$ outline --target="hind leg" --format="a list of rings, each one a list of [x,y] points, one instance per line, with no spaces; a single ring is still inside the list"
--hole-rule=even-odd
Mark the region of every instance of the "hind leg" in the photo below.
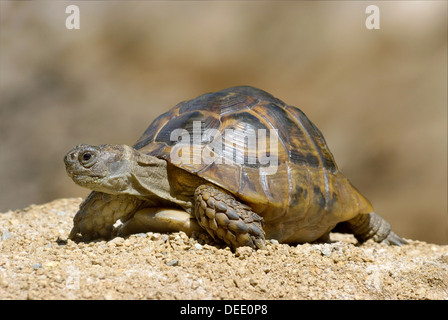
[[[341,226],[338,226],[338,229],[345,229],[350,232],[353,233],[359,242],[364,242],[368,240],[368,239],[372,239],[376,242],[381,243],[385,243],[391,245],[396,245],[400,246],[407,243],[406,241],[397,235],[392,231],[389,223],[380,216],[374,212],[367,214],[360,214],[354,218],[345,222],[341,223]]]

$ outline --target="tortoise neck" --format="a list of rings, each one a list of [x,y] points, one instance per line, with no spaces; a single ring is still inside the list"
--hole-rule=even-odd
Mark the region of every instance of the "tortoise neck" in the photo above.
[[[126,193],[136,196],[148,202],[149,205],[160,206],[169,206],[174,203],[183,207],[191,205],[177,198],[171,187],[168,176],[167,163],[165,160],[139,152],[134,149],[133,158],[134,156],[133,166],[131,172],[131,181],[130,188]]]

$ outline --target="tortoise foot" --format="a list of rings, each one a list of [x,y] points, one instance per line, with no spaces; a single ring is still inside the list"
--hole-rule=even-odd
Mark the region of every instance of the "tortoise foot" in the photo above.
[[[396,245],[400,246],[408,243],[392,231],[390,224],[379,215],[374,212],[367,214],[360,214],[354,218],[346,222],[348,228],[355,236],[360,242],[364,242],[372,238],[375,242],[388,244],[389,245]]]
[[[263,229],[263,219],[259,215],[255,213],[247,206],[239,202],[232,196],[217,187],[210,185],[200,185],[195,192],[195,203],[194,214],[200,226],[206,230],[215,240],[222,240],[234,249],[243,246],[248,246],[257,249],[265,248],[265,235]]]

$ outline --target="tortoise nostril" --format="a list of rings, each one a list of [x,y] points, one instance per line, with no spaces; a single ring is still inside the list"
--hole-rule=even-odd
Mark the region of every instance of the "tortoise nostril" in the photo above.
[[[63,159],[66,164],[67,164],[73,161],[74,157],[72,152],[68,153],[64,156],[64,159]]]
[[[71,151],[65,155],[64,158],[64,162],[67,164],[71,164],[77,161],[77,151]]]

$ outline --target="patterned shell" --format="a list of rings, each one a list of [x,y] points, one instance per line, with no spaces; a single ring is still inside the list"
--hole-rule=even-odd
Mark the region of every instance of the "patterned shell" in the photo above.
[[[291,239],[298,241],[309,241],[317,235],[330,230],[339,222],[350,219],[360,213],[368,213],[372,211],[371,203],[361,195],[339,171],[323,136],[316,126],[298,108],[288,105],[264,91],[248,86],[240,86],[202,95],[195,99],[179,103],[174,108],[155,119],[134,146],[141,152],[164,159],[179,167],[227,190],[264,218],[266,232],[268,236],[277,236],[281,233],[283,239],[287,240],[289,230]],[[303,232],[296,232],[299,227]],[[293,223],[295,228],[288,227]]]

